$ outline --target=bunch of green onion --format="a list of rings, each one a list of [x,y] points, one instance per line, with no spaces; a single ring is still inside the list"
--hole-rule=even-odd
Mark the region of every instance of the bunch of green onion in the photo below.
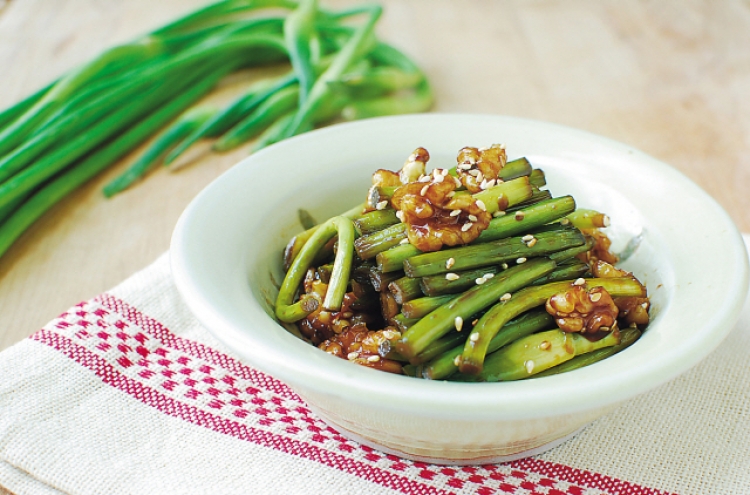
[[[203,8],[127,44],[112,47],[87,64],[73,70],[46,87],[0,113],[0,257],[37,218],[71,192],[172,123],[131,167],[104,189],[107,197],[125,189],[159,161],[170,162],[202,138],[217,138],[213,148],[223,152],[255,138],[254,150],[337,119],[359,119],[371,116],[426,111],[433,99],[424,75],[415,64],[395,48],[376,39],[373,30],[382,8],[370,5],[339,12],[321,10],[315,0],[225,0]],[[223,77],[239,69],[277,63],[292,63],[288,75],[257,82],[225,109],[189,108],[212,90]]]
[[[421,378],[466,381],[508,381],[569,371],[606,358],[633,344],[642,334],[635,324],[589,339],[584,334],[561,331],[544,307],[549,298],[579,284],[588,290],[602,286],[612,297],[647,298],[646,288],[634,277],[592,278],[589,264],[576,258],[595,247],[595,239],[583,233],[609,224],[605,215],[592,210],[577,209],[573,196],[554,197],[545,189],[546,175],[523,158],[508,162],[499,173],[500,183],[473,195],[475,200],[481,199],[487,212],[495,213],[487,228],[470,244],[424,253],[408,242],[406,227],[390,204],[382,209],[371,209],[376,203],[386,204],[396,188],[374,187],[370,190],[367,202],[300,233],[289,242],[285,254],[286,274],[276,301],[275,314],[282,323],[295,323],[319,308],[337,314],[345,293],[355,290],[354,305],[382,313],[387,325],[397,327],[401,335],[380,351],[380,358],[401,362],[403,373]],[[328,285],[324,301],[317,301],[299,288],[310,269]],[[507,210],[498,212],[498,198],[507,199]],[[455,167],[447,172],[456,177]],[[335,239],[335,258],[331,242]]]

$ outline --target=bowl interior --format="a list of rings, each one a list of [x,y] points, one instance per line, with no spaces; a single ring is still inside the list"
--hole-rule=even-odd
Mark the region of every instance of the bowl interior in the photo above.
[[[576,411],[620,401],[658,385],[691,367],[712,350],[731,328],[742,303],[747,284],[747,263],[741,239],[729,218],[711,198],[677,171],[624,145],[578,131],[539,122],[503,117],[463,115],[423,115],[380,119],[336,126],[292,139],[252,156],[215,181],[193,201],[178,223],[171,246],[174,278],[189,307],[207,328],[251,364],[301,389],[310,389],[397,410],[443,415],[524,417]],[[320,222],[363,201],[373,171],[379,168],[397,170],[415,147],[424,146],[432,156],[427,168],[455,166],[455,153],[463,146],[484,146],[497,142],[506,143],[510,158],[524,156],[547,174],[548,188],[555,196],[573,194],[579,206],[605,211],[613,219],[609,231],[615,252],[623,252],[637,238],[637,247],[622,265],[647,284],[653,305],[651,326],[632,348],[598,364],[566,374],[521,382],[496,384],[463,384],[427,381],[375,372],[327,355],[286,332],[272,317],[272,308],[282,276],[281,253],[288,240],[301,229],[296,212],[304,207]],[[709,271],[706,260],[714,260]]]

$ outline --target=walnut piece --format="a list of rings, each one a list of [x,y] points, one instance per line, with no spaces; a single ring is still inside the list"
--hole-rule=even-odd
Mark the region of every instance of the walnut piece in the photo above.
[[[453,200],[459,182],[448,174],[448,169],[435,169],[431,175],[425,176],[420,180],[403,185],[396,190],[390,202],[400,213],[400,217],[407,226],[407,235],[410,243],[423,252],[439,250],[443,245],[452,246],[466,244],[476,239],[483,230],[487,228],[492,217],[470,195],[464,194],[468,200],[459,202]]]
[[[593,238],[595,243],[591,250],[578,256],[578,258],[592,266],[598,260],[602,260],[612,265],[613,265],[619,261],[618,257],[610,251],[611,245],[611,241],[605,233],[595,227],[591,229],[581,229],[581,232],[585,235]]]
[[[335,356],[343,358],[360,365],[394,373],[402,373],[400,362],[385,358],[391,349],[392,343],[400,338],[401,334],[391,326],[382,330],[370,331],[365,324],[355,324],[339,334],[335,335],[321,343],[318,347],[323,350]]]
[[[502,180],[498,178],[498,174],[507,162],[507,157],[504,145],[494,144],[488,148],[484,148],[464,147],[458,152],[456,169],[459,179],[465,188],[471,193],[475,193],[493,186]]]
[[[311,268],[307,272],[303,284],[304,292],[299,299],[310,309],[315,308],[307,316],[297,322],[297,326],[303,335],[316,345],[341,333],[351,326],[359,324],[365,324],[372,321],[372,316],[366,312],[353,311],[352,306],[358,299],[354,291],[345,294],[341,309],[335,312],[323,310],[322,302],[325,297],[328,285],[321,280],[317,271]]]
[[[619,309],[618,319],[620,320],[620,326],[638,325],[643,326],[648,325],[650,318],[648,311],[650,307],[650,301],[648,297],[616,297],[613,301]],[[632,273],[626,271],[615,267],[611,264],[601,260],[596,260],[592,265],[592,272],[598,278],[630,277],[635,279]]]
[[[602,287],[595,287],[590,290],[581,285],[573,285],[568,289],[552,296],[546,301],[546,311],[554,317],[557,324],[560,329],[567,332],[578,332],[592,334],[600,330],[608,331],[615,326],[618,313],[618,309],[609,293]]]
[[[368,193],[368,200],[366,204],[366,210],[370,211],[376,209],[379,201],[377,190],[379,188],[397,187],[417,180],[424,175],[426,163],[430,160],[430,156],[427,150],[421,147],[416,149],[407,159],[399,173],[384,169],[378,169],[372,176],[372,187]]]
[[[622,326],[627,326],[631,325],[642,326],[648,325],[650,318],[649,313],[650,301],[648,298],[634,297],[618,297],[613,300],[619,309],[619,319]]]

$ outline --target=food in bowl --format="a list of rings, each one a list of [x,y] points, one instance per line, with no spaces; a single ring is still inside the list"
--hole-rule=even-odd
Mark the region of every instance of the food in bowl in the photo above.
[[[344,436],[390,453],[425,462],[474,465],[512,460],[540,453],[558,444],[615,407],[682,374],[706,357],[732,329],[747,295],[747,253],[741,236],[725,211],[703,190],[673,168],[623,143],[555,124],[504,116],[482,115],[427,114],[367,120],[312,131],[253,154],[212,183],[187,207],[175,229],[170,250],[172,274],[183,299],[202,325],[246,363],[289,385],[315,413]],[[471,383],[418,379],[373,370],[327,354],[280,328],[272,308],[284,273],[280,251],[300,229],[297,211],[302,207],[321,220],[335,216],[347,207],[361,204],[374,170],[387,164],[402,164],[406,154],[418,144],[431,151],[431,163],[455,163],[456,150],[469,143],[492,143],[500,137],[544,172],[550,189],[558,194],[571,194],[581,204],[609,214],[612,223],[606,230],[614,252],[623,253],[619,268],[632,272],[649,288],[651,322],[633,347],[590,366],[544,378],[494,383]],[[626,257],[628,242],[640,238],[639,246]],[[257,184],[276,184],[284,187],[261,187]]]
[[[422,378],[462,381],[509,381],[559,373],[582,367],[609,357],[637,341],[648,322],[650,302],[644,285],[632,274],[615,266],[619,258],[610,251],[611,242],[603,230],[610,224],[607,216],[596,211],[578,209],[572,196],[553,197],[545,188],[545,174],[524,158],[509,161],[503,144],[483,148],[465,147],[460,150],[453,168],[435,168],[428,174],[429,151],[417,147],[398,172],[382,169],[375,171],[363,203],[292,238],[284,253],[285,276],[274,307],[278,320],[296,325],[301,336],[330,354],[370,368]]]

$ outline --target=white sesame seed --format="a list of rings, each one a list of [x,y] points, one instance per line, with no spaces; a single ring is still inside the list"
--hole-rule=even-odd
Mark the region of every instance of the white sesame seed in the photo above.
[[[530,234],[523,236],[521,240],[523,241],[521,242],[527,242],[535,238],[534,237],[534,236]]]
[[[482,172],[480,170],[476,177],[477,181],[484,181],[484,176]]]
[[[440,183],[444,181],[444,176],[439,174],[437,174],[434,179],[434,180],[436,183]]]
[[[399,243],[400,245],[409,244],[409,242],[410,242],[408,238],[404,238],[406,239],[402,239]]]
[[[527,243],[527,247],[531,248],[532,247],[538,242],[538,239],[534,238]]]
[[[457,178],[456,177],[452,177],[456,186],[457,187],[461,187],[462,185],[461,181]]]
[[[521,257],[516,260],[517,265],[518,264],[522,264],[526,262],[527,260],[527,258],[523,257]]]
[[[483,277],[480,277],[476,279],[475,280],[476,285],[480,285],[484,284],[487,280]]]
[[[456,316],[454,320],[454,323],[456,330],[460,332],[462,330],[463,324],[463,318],[460,316]]]
[[[471,170],[470,169],[468,173],[472,176],[477,177],[480,172],[479,170],[475,169]]]
[[[465,232],[469,230],[473,225],[473,223],[469,222],[462,225],[461,230],[463,232]]]
[[[468,217],[469,220],[473,222],[477,222],[478,220],[476,216],[472,214],[469,214]]]
[[[530,360],[526,360],[528,361],[524,362],[524,366],[526,369],[527,373],[531,374],[533,372],[535,364],[534,365],[534,361]]]
[[[427,184],[421,189],[420,194],[422,196],[424,196],[425,195],[427,191],[430,186],[431,185]]]
[[[609,227],[611,223],[610,220],[610,218],[606,215],[603,216],[603,220],[602,222],[604,227]]]
[[[485,183],[487,188],[491,188],[495,186],[496,182],[496,180],[495,179],[491,179]]]
[[[419,179],[418,178],[418,182],[422,183],[429,182],[432,180],[430,175],[421,175]]]
[[[489,148],[487,147],[480,147],[479,149],[478,147],[478,152],[482,153],[481,152],[489,150]]]
[[[648,309],[649,305],[649,303],[647,302],[645,302],[640,305],[643,309]]]
[[[487,273],[483,275],[483,279],[484,278],[488,280],[494,277],[494,273]]]
[[[449,171],[448,169],[442,169],[440,173],[444,177],[448,175]]]
[[[506,263],[502,263],[501,266],[501,268],[505,270],[506,269],[508,269],[508,264]]]
[[[404,214],[403,211],[399,210],[396,213],[397,218],[402,222],[406,221],[405,220]]]
[[[573,285],[577,286],[581,286],[585,284],[585,279],[583,278],[577,278],[573,283]]]
[[[451,257],[447,260],[445,265],[446,267],[446,269],[450,269],[455,263],[455,259]]]
[[[380,356],[376,355],[374,355],[367,358],[368,363],[369,362],[377,362],[380,360]]]
[[[505,293],[500,297],[500,301],[507,301],[511,299],[512,297],[511,293]]]
[[[456,167],[462,170],[469,170],[473,164],[465,162],[459,165]]]
[[[451,281],[457,280],[460,278],[458,274],[451,272],[447,273],[446,272],[445,279]]]
[[[357,352],[351,352],[347,355],[347,359],[349,360],[353,360],[356,359],[359,355],[359,353]]]
[[[455,196],[455,192],[453,191],[450,192],[446,195],[448,199],[449,198],[453,198]]]
[[[452,210],[449,216],[454,217],[460,215],[461,211],[462,210]]]
[[[597,302],[601,299],[602,295],[601,293],[594,293],[589,295],[589,297],[592,302]]]
[[[486,206],[482,200],[481,199],[477,199],[475,203],[476,203],[477,207],[481,209],[483,211],[487,211]]]
[[[551,345],[550,342],[545,340],[541,344],[540,342],[539,348],[543,350],[545,350],[549,349]]]
[[[453,363],[456,367],[459,367],[461,363],[461,355],[458,355],[454,358]]]
[[[610,331],[610,327],[604,326],[602,326],[598,328],[600,329],[598,330],[603,331]],[[581,331],[583,332],[582,333],[586,330],[585,329]]]
[[[392,330],[384,330],[382,334],[386,339],[391,340],[395,338],[396,338],[397,334],[398,333]]]
[[[494,212],[492,216],[494,217],[492,218],[496,218],[507,215],[506,214],[506,212],[501,210]]]
[[[479,333],[472,333],[470,337],[469,336],[470,341],[475,342],[477,342],[478,341],[480,337]]]
[[[517,211],[515,214],[515,219],[518,221],[520,221],[524,219],[525,215],[523,211]]]
[[[486,180],[482,180],[480,186],[479,184],[480,189],[484,190],[487,189],[487,184]]]
[[[567,218],[563,218],[560,222],[561,225],[566,225],[570,224],[570,220]]]
[[[381,201],[376,204],[376,208],[377,210],[381,210],[385,209],[388,205],[388,201],[386,200],[382,200],[384,201]]]

